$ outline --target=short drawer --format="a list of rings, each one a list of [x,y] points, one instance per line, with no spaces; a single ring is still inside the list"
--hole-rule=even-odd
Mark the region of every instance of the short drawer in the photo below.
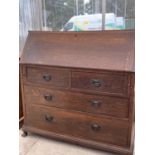
[[[27,79],[29,82],[38,83],[39,83],[52,86],[61,87],[69,87],[70,76],[70,72],[66,69],[55,68],[51,67],[52,68],[36,67],[27,67],[26,70]]]
[[[56,90],[38,87],[30,86],[24,86],[24,92],[26,103],[31,104],[40,104],[48,106],[60,107],[61,108],[79,111],[88,112],[96,114],[102,114],[117,117],[127,118],[129,109],[128,100],[124,98],[112,97],[98,95],[86,94],[74,92]]]
[[[113,119],[109,119],[102,117],[95,117],[91,115],[87,115],[80,113],[73,112],[69,112],[64,110],[61,110],[57,108],[41,106],[32,106],[28,107],[27,105],[26,112],[27,116],[26,118],[25,125],[47,131],[63,135],[75,136],[74,137],[100,142],[108,143],[122,146],[126,146],[128,145],[127,140],[128,142],[128,124],[127,122]]]
[[[96,73],[78,72],[72,72],[71,85],[71,87],[77,89],[81,89],[89,91],[104,92],[104,93],[113,94],[124,96],[127,96],[128,94],[128,77],[127,75],[122,73],[122,74],[115,74],[107,72],[103,73]]]

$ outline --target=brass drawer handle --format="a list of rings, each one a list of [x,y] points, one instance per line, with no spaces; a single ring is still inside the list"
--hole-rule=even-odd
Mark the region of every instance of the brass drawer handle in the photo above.
[[[100,87],[101,85],[101,80],[96,79],[92,79],[91,82],[95,87]]]
[[[52,97],[53,99],[52,95],[48,94],[45,94],[44,97],[45,100],[48,101],[52,101]]]
[[[91,128],[92,130],[97,132],[100,131],[101,127],[100,125],[96,124],[91,124]]]
[[[96,100],[91,100],[93,101],[90,101],[92,106],[95,108],[97,108],[101,106],[101,102]]]
[[[49,115],[45,115],[45,121],[50,122],[52,122],[54,118],[54,117]]]
[[[46,81],[50,81],[52,79],[51,75],[47,74],[45,74],[44,76],[43,74],[43,79]]]

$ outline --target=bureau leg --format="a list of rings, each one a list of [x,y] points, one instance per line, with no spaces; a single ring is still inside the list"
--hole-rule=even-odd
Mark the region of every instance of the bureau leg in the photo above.
[[[28,132],[24,131],[23,130],[22,137],[26,137],[28,134]]]

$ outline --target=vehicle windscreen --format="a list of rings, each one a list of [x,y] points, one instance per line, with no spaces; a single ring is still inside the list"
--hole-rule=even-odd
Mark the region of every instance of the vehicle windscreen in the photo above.
[[[64,31],[68,31],[72,29],[73,28],[73,24],[74,23],[71,22],[67,23],[64,27]]]

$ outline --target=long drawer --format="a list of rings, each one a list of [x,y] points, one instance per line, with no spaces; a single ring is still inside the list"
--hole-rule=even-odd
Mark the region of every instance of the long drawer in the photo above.
[[[124,96],[127,96],[128,94],[128,78],[127,74],[123,73],[124,74],[117,73],[113,74],[115,73],[106,72],[98,73],[90,72],[92,73],[86,72],[82,72],[74,71],[72,72],[71,83],[71,87],[76,89],[80,89],[88,91],[99,92],[101,92],[109,94]]]
[[[102,142],[112,144],[123,146],[127,146],[128,144],[128,131],[129,127],[127,122],[125,121],[118,120],[105,118],[106,117],[97,116],[95,117],[89,114],[86,115],[82,113],[67,111],[60,109],[42,106],[38,106],[34,105],[28,106],[27,104],[26,109],[26,116],[25,125],[47,131],[63,135],[73,136],[78,138],[90,140],[94,140],[98,142]]]
[[[103,114],[118,117],[127,118],[128,116],[129,107],[128,103],[128,99],[115,97],[104,96],[98,95],[86,94],[75,92],[63,91],[50,89],[34,86],[24,86],[24,91],[25,99],[27,104],[39,104],[49,106],[59,107],[61,108],[79,111],[88,112],[98,114]]]

